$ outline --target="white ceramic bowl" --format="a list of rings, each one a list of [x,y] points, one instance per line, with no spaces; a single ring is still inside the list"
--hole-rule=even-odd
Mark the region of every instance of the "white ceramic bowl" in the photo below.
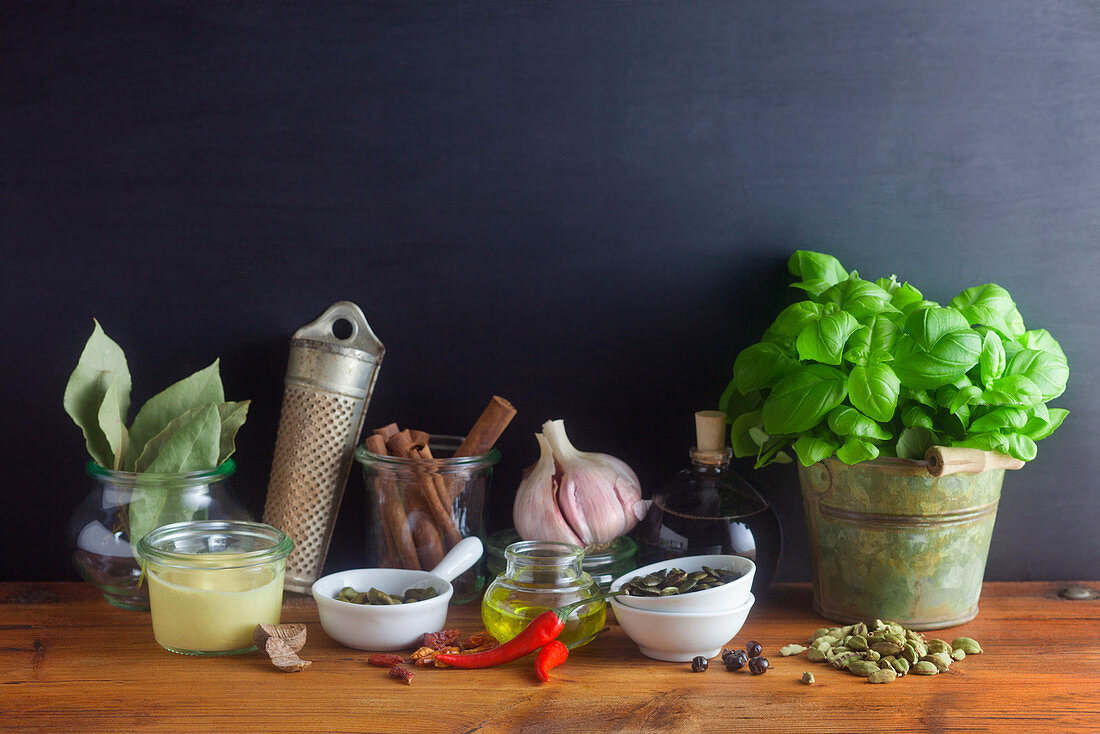
[[[732,639],[741,629],[755,600],[751,592],[745,601],[738,607],[717,612],[695,613],[675,613],[648,611],[625,606],[616,597],[610,600],[618,622],[628,636],[636,643],[643,654],[657,660],[676,662],[688,662],[697,656],[712,658],[718,655],[724,645]]]
[[[756,569],[755,565],[750,559],[735,555],[702,555],[671,559],[648,565],[615,579],[610,588],[612,592],[618,591],[622,585],[634,578],[672,567],[678,568],[689,573],[701,570],[704,565],[713,568],[729,569],[743,574],[740,578],[715,588],[662,597],[621,596],[617,598],[620,604],[641,610],[685,613],[714,612],[728,610],[741,606],[749,596]]]
[[[322,577],[312,585],[311,590],[317,605],[322,628],[331,638],[348,647],[374,651],[391,651],[414,647],[425,632],[436,632],[444,628],[453,588],[450,581],[471,567],[482,556],[483,546],[477,537],[468,537],[459,542],[432,571],[375,568],[343,571]],[[430,586],[436,589],[438,596],[422,601],[397,605],[371,605],[351,603],[334,598],[345,585],[365,592],[373,587],[392,595],[400,596],[410,587],[425,588]]]

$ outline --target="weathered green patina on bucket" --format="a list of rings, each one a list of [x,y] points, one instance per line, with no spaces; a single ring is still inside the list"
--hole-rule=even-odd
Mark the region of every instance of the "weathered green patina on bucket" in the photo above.
[[[880,459],[849,465],[831,458],[807,467],[799,466],[810,544],[815,609],[825,617],[846,623],[875,618],[889,619],[914,629],[933,629],[958,625],[975,617],[1004,473],[1003,469],[935,477],[919,462],[895,459]]]

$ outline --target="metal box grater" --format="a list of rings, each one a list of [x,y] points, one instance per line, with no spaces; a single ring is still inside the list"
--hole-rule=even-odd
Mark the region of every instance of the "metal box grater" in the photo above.
[[[342,300],[329,308],[320,318],[296,331],[291,341],[284,396],[263,520],[291,535],[296,546],[287,560],[285,589],[306,594],[321,573],[357,443],[380,364],[385,350],[368,324],[359,306]],[[351,334],[339,339],[333,330],[342,320],[350,324]]]

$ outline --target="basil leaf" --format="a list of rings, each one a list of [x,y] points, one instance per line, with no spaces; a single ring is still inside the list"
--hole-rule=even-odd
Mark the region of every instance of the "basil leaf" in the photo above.
[[[977,403],[981,398],[982,392],[981,388],[972,385],[958,390],[952,398],[950,403],[947,407],[950,413],[955,414],[959,414],[962,409],[967,408],[970,404]]]
[[[1050,408],[1047,418],[1036,417],[1030,418],[1021,431],[1025,435],[1036,441],[1040,440],[1047,437],[1057,429],[1063,422],[1069,411],[1057,408]]]
[[[1066,362],[1050,352],[1025,348],[1013,356],[1008,362],[1006,373],[1010,375],[1021,375],[1028,378],[1039,388],[1043,400],[1053,400],[1064,392],[1068,381],[1069,369]]]
[[[900,398],[904,401],[910,401],[933,408],[938,407],[932,395],[927,390],[917,390],[908,388],[903,385],[900,392]]]
[[[851,277],[838,283],[820,295],[823,300],[835,303],[844,311],[850,314],[860,321],[864,321],[882,312],[897,312],[896,308],[891,304],[891,297],[889,293],[875,284],[858,278]]]
[[[892,366],[902,385],[916,389],[928,389],[951,383],[977,364],[981,350],[981,338],[974,330],[967,329],[947,332],[939,337],[929,349],[923,349],[913,336],[904,336],[898,341]]]
[[[874,317],[868,325],[862,326],[852,334],[847,343],[844,358],[851,362],[861,364],[871,361],[888,361],[893,359],[892,352],[897,340],[900,329],[888,316],[880,315]]]
[[[762,415],[760,410],[742,414],[732,421],[730,431],[731,446],[735,457],[743,458],[758,455],[758,446],[750,433],[753,429],[759,429],[762,424]]]
[[[1004,452],[1016,458],[1026,462],[1034,459],[1037,453],[1037,448],[1034,441],[1029,437],[1022,434],[1014,433],[1007,436],[1007,441]]]
[[[843,401],[847,394],[845,373],[835,368],[819,364],[812,364],[803,367],[779,381],[765,400],[762,411],[765,429],[770,434],[796,434],[807,430],[818,424],[829,412]]]
[[[117,447],[124,443],[111,416],[117,414],[121,425],[129,408],[131,378],[123,350],[105,334],[98,321],[94,321],[93,332],[87,341],[76,366],[66,386],[63,401],[64,410],[82,430],[91,459],[105,468],[116,468],[121,466],[116,460]],[[110,421],[113,434],[109,439],[101,424],[101,416]]]
[[[1030,407],[1042,401],[1042,394],[1040,388],[1030,379],[1022,375],[1009,374],[994,380],[990,388],[983,391],[982,398],[988,405],[1012,405]]]
[[[871,419],[854,408],[841,405],[830,412],[827,417],[829,429],[839,436],[854,436],[858,438],[884,440],[890,439],[892,435]]]
[[[902,424],[907,427],[923,427],[929,429],[934,429],[934,423],[931,411],[925,407],[920,405],[913,405],[904,409],[901,414]]]
[[[738,390],[744,394],[757,390],[771,387],[781,379],[800,367],[798,361],[788,354],[778,345],[768,342],[762,342],[747,347],[738,354],[734,364],[734,381]]]
[[[1028,411],[1017,407],[1003,406],[994,408],[971,422],[969,429],[971,433],[981,433],[1006,429],[1013,431],[1023,428],[1028,420]]]
[[[889,365],[878,363],[867,365],[854,365],[848,379],[848,396],[853,406],[875,420],[885,422],[892,418],[897,405],[900,391],[900,382]]]
[[[796,347],[800,359],[819,362],[836,366],[841,364],[845,344],[848,338],[859,326],[857,320],[847,312],[841,311],[825,316],[806,326],[796,339]]]
[[[903,313],[907,314],[914,308],[925,302],[922,293],[914,287],[908,283],[904,283],[892,293],[891,303],[894,307]]]
[[[821,317],[823,309],[820,305],[809,301],[800,301],[785,308],[764,333],[763,341],[792,342],[800,332],[810,323]]]
[[[936,434],[931,430],[925,427],[909,427],[902,431],[896,445],[896,454],[900,458],[920,460],[924,458],[929,448],[936,444]]]
[[[1025,348],[1046,352],[1058,358],[1063,362],[1068,364],[1068,360],[1059,343],[1044,329],[1026,331],[1018,340],[1020,345]]]
[[[849,275],[837,258],[827,254],[804,250],[798,250],[793,253],[788,262],[788,268],[791,274],[800,277],[805,281],[812,280],[822,280],[830,286],[847,279]]]
[[[224,402],[224,395],[219,372],[219,360],[215,360],[211,365],[179,381],[148,400],[139,411],[130,429],[130,445],[128,453],[128,462],[131,466],[141,454],[147,442],[165,429],[170,422],[194,408]]]
[[[932,351],[942,339],[956,332],[970,332],[969,326],[962,314],[954,308],[929,307],[916,310],[905,319],[905,331],[916,343],[920,348],[926,351]]]
[[[1007,363],[1005,351],[1001,337],[993,331],[987,331],[984,335],[982,341],[982,350],[979,360],[982,384],[987,388],[991,385],[992,381],[1003,374]]]
[[[793,448],[802,466],[810,466],[832,455],[839,448],[839,443],[808,436],[803,436],[793,443]]]
[[[837,458],[849,465],[876,458],[879,454],[878,448],[873,444],[850,435],[836,452]]]
[[[1021,336],[1025,330],[1023,321],[1010,294],[1001,286],[994,284],[986,284],[966,289],[950,301],[949,306],[957,308],[967,320],[969,324],[982,324],[994,329],[1008,337]]]
[[[720,399],[719,409],[726,413],[730,421],[743,414],[758,408],[762,403],[761,392],[753,391],[747,394],[742,394],[736,388],[735,383],[732,379]]]
[[[1003,451],[1007,445],[1007,438],[1001,433],[995,431],[968,435],[964,440],[956,441],[951,445],[960,447],[973,448],[988,451]]]

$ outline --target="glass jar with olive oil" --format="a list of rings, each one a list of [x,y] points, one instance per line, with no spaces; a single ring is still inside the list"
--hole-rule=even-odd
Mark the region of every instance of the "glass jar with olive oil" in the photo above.
[[[584,644],[604,627],[606,620],[606,604],[595,581],[580,567],[585,552],[581,547],[564,543],[540,541],[523,541],[509,545],[505,551],[506,569],[494,580],[485,593],[481,608],[482,618],[487,631],[502,643],[514,638],[536,617],[546,611],[588,599],[594,600],[574,610],[565,623],[565,627],[558,639],[567,645]]]

